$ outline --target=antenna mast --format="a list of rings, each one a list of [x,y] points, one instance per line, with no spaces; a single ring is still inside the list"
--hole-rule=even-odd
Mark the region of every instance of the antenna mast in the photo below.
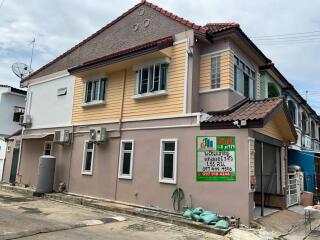
[[[35,38],[31,41],[32,47],[30,62],[29,68],[31,69],[33,57],[34,48],[36,39]]]

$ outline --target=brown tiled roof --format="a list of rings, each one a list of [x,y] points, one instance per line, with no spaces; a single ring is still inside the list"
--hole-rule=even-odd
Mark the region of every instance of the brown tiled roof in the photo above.
[[[276,97],[274,98],[268,98],[264,100],[252,101],[247,99],[234,106],[228,110],[224,111],[214,112],[210,112],[208,113],[213,116],[206,121],[208,122],[232,122],[238,120],[262,120],[266,118],[270,114],[278,107],[283,104],[283,97]]]
[[[80,65],[73,68],[69,69],[70,72],[78,69],[109,60],[127,55],[131,53],[138,52],[138,51],[158,46],[160,48],[158,49],[165,48],[173,45],[173,38],[172,36],[168,36],[163,38],[162,38],[152,41],[133,47],[108,55],[95,59],[86,62]]]
[[[162,14],[184,25],[200,32],[205,33],[206,29],[201,26],[189,21],[174,14],[156,5],[144,0],[142,0],[142,1],[134,6],[117,18],[96,32],[76,45],[48,63],[32,73],[25,78],[21,80],[21,83],[29,79],[33,76],[64,57],[77,49],[98,35],[118,22],[144,4],[148,6]]]
[[[239,24],[234,22],[229,22],[231,23],[209,23],[204,26],[204,27],[209,33],[213,33],[228,29],[233,28],[240,28],[240,26]]]

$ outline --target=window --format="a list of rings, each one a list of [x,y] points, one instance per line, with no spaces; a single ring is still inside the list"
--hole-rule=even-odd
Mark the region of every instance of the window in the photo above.
[[[125,140],[121,141],[120,155],[119,164],[119,172],[118,176],[119,178],[132,179],[132,175],[133,157],[134,141],[132,140]]]
[[[303,133],[308,133],[308,118],[305,112],[303,112],[302,115],[302,129]]]
[[[212,69],[211,76],[211,89],[220,88],[220,56],[213,56],[211,59],[211,71]]]
[[[137,87],[137,94],[141,94],[157,92],[157,91],[166,90],[167,86],[168,70],[168,65],[167,63],[163,63],[161,64],[153,64],[149,66],[145,66],[136,71]]]
[[[238,58],[234,55],[234,86],[235,90],[239,92],[245,96],[246,97],[251,99],[255,99],[256,78],[256,73],[252,70],[243,62]]]
[[[274,83],[270,82],[268,84],[268,98],[272,97],[276,97],[280,96],[280,93],[278,89]]]
[[[160,143],[160,158],[159,177],[159,181],[165,183],[177,184],[176,183],[177,159],[177,140],[173,139],[162,139]]]
[[[86,82],[85,85],[85,103],[88,103],[101,101],[105,101],[106,82],[106,78],[103,78],[99,80],[91,80]]]
[[[15,122],[19,122],[20,118],[20,116],[24,114],[25,110],[25,108],[16,106],[14,108],[13,121]]]
[[[51,155],[52,153],[52,144],[53,146],[52,142],[45,142],[44,144],[44,148],[43,155]]]
[[[94,154],[94,144],[91,142],[85,142],[84,151],[83,163],[82,168],[82,174],[88,175],[92,175],[93,164]]]
[[[297,116],[296,118],[297,112],[296,105],[292,102],[294,101],[289,100],[288,103],[289,112],[292,120],[294,124],[297,124],[297,118],[296,120]]]
[[[314,138],[316,137],[315,129],[315,125],[314,121],[311,121],[311,137]]]

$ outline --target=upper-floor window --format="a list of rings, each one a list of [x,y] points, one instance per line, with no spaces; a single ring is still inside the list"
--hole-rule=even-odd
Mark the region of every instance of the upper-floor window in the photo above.
[[[212,89],[219,88],[220,88],[220,56],[213,56],[211,59],[211,87]]]
[[[304,112],[302,112],[302,130],[304,133],[308,133],[309,132],[308,129],[308,118],[306,113]]]
[[[97,101],[105,101],[106,83],[106,78],[103,78],[95,80],[90,80],[85,82],[85,103],[89,103]]]
[[[137,87],[137,94],[153,93],[162,90],[166,90],[167,88],[168,68],[168,64],[166,63],[157,63],[159,64],[154,64],[146,66],[144,66],[140,68],[136,71]]]
[[[246,97],[251,99],[255,99],[256,77],[256,73],[243,62],[238,57],[234,56],[234,86],[235,90],[239,92]]]
[[[273,97],[277,97],[281,95],[277,87],[274,83],[270,82],[268,84],[268,98]]]
[[[294,124],[297,124],[297,110],[296,105],[292,102],[294,101],[289,100],[288,103],[289,112],[292,120]]]
[[[314,121],[311,121],[311,137],[314,138],[316,137],[315,129],[315,125]]]
[[[14,108],[13,121],[15,122],[19,122],[20,116],[24,114],[25,110],[25,108],[23,107],[15,106]]]

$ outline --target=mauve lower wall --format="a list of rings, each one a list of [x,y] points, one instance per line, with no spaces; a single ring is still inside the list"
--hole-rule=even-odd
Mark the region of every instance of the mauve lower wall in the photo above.
[[[81,171],[84,147],[84,141],[88,139],[88,133],[75,133],[74,144],[69,146],[54,145],[54,154],[57,158],[55,181],[56,190],[59,182],[66,182],[69,192],[99,197],[150,206],[158,206],[162,208],[172,209],[171,195],[176,187],[180,187],[184,190],[186,199],[183,205],[190,204],[189,194],[191,194],[194,207],[199,206],[222,214],[239,216],[244,224],[248,224],[251,219],[249,206],[252,206],[249,199],[248,182],[248,133],[247,129],[225,130],[204,130],[200,131],[199,127],[159,129],[123,131],[121,140],[130,139],[135,140],[133,164],[133,180],[117,179],[120,138],[111,138],[106,144],[96,145],[92,176],[82,175]],[[237,152],[237,182],[196,182],[196,136],[205,136],[236,136]],[[174,138],[178,140],[178,160],[177,185],[159,183],[160,139]],[[35,184],[38,159],[42,152],[44,140],[26,140],[23,149],[29,148],[29,152],[23,151],[23,160],[21,165],[22,183]],[[35,150],[41,147],[41,151]],[[71,174],[69,180],[69,170]]]

